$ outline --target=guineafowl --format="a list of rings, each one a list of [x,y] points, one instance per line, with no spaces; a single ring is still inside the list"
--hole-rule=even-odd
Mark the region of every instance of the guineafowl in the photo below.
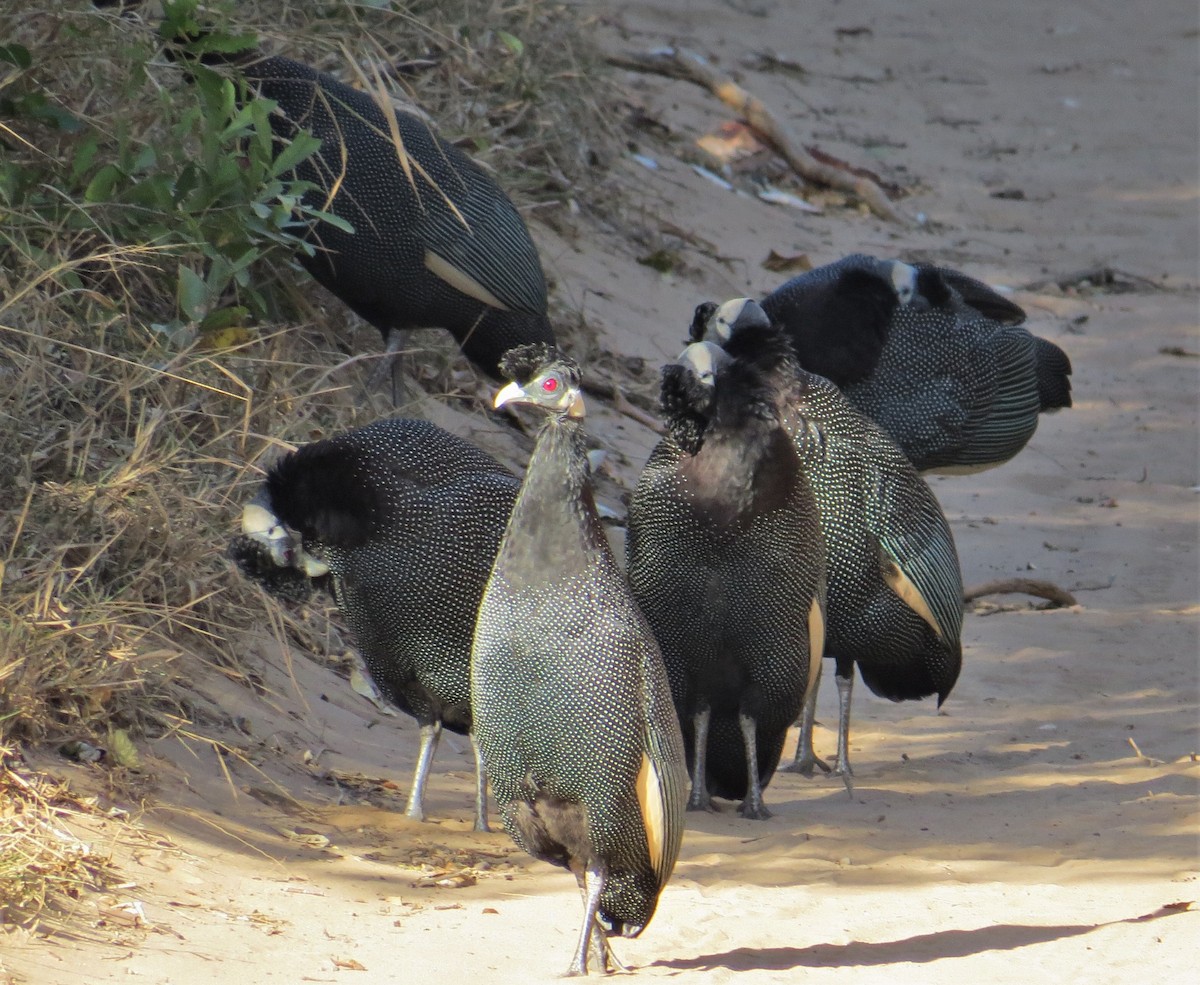
[[[815,497],[826,547],[827,621],[825,656],[835,659],[840,701],[837,771],[846,778],[851,774],[848,752],[849,712],[854,665],[873,693],[898,701],[937,695],[940,706],[954,685],[961,669],[962,582],[957,555],[948,523],[931,490],[890,437],[825,378],[800,368],[783,396],[785,425],[795,444]],[[696,316],[711,326],[721,326],[722,349],[735,358],[748,358],[777,344],[782,330],[756,301],[742,297]],[[801,740],[792,769],[811,774],[814,763],[825,767],[812,753],[811,736],[816,684],[806,696]]]
[[[797,450],[782,421],[798,368],[785,338],[776,336],[774,345],[737,359],[709,342],[695,343],[663,371],[662,403],[669,432],[653,452],[637,484],[629,509],[627,551],[631,589],[662,646],[693,780],[688,809],[711,809],[711,795],[743,800],[739,813],[754,820],[770,817],[761,794],[777,766],[789,726],[799,715],[812,672],[819,669],[824,640],[824,547],[814,497]]]
[[[326,221],[314,221],[303,236],[316,250],[298,255],[300,262],[312,276],[382,333],[390,352],[399,347],[403,330],[422,327],[448,329],[472,363],[497,380],[499,358],[514,345],[555,340],[547,315],[547,289],[539,255],[522,217],[496,181],[478,163],[438,135],[427,120],[377,99],[303,63],[283,56],[267,56],[254,49],[233,55],[207,51],[200,58],[205,63],[233,62],[251,93],[276,102],[269,124],[278,143],[284,147],[303,129],[321,141],[320,149],[289,171],[290,177],[314,184],[303,202],[352,226],[352,231]],[[186,65],[178,44],[168,44],[168,53]]]
[[[469,666],[476,612],[519,487],[519,480],[482,450],[426,421],[394,417],[303,446],[279,460],[268,471],[259,493],[243,510],[243,534],[231,546],[231,554],[245,573],[263,582],[267,589],[294,598],[303,593],[297,583],[307,578],[327,583],[355,638],[369,674],[382,697],[418,720],[422,740],[406,814],[421,821],[426,780],[443,726],[462,735],[471,729]],[[487,830],[484,773],[477,774],[476,830]]]
[[[1023,328],[1024,311],[982,282],[953,269],[926,264],[911,265],[856,253],[788,280],[760,302],[769,317],[781,324],[805,370],[824,376],[840,387],[853,405],[881,425],[920,471],[971,472],[999,465],[1016,455],[1032,437],[1041,413],[1071,406],[1070,361],[1060,348]],[[698,307],[691,338],[727,338],[728,328],[716,317],[717,305],[710,303]]]
[[[584,921],[568,975],[608,969],[610,935],[637,936],[650,920],[679,853],[687,785],[682,742],[660,651],[612,555],[595,506],[589,479],[578,366],[551,346],[532,345],[509,352],[501,367],[513,381],[496,394],[494,405],[526,404],[546,414],[479,610],[473,654],[471,692],[477,739],[505,828],[519,847],[538,858],[570,869],[584,896]]]

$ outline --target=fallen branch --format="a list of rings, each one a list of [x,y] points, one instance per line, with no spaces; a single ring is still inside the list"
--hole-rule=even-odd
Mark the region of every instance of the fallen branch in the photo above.
[[[731,79],[721,75],[700,54],[681,48],[669,48],[652,52],[632,52],[608,57],[609,64],[630,70],[650,72],[695,83],[706,88],[737,113],[781,154],[792,168],[805,179],[856,195],[881,217],[905,226],[913,226],[912,220],[895,206],[876,182],[818,159],[801,145],[763,102],[750,94]]]
[[[1073,606],[1077,604],[1076,598],[1068,591],[1049,582],[1024,578],[1012,578],[985,583],[964,590],[963,597],[964,602],[969,602],[986,595],[1023,593],[1048,600],[1056,606]]]

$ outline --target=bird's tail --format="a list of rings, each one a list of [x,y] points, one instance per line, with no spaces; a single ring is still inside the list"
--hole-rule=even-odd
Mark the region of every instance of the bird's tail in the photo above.
[[[1035,353],[1037,364],[1037,380],[1041,411],[1043,412],[1072,407],[1072,402],[1070,376],[1072,372],[1071,361],[1064,351],[1053,343],[1039,337],[1035,337],[1036,346]]]

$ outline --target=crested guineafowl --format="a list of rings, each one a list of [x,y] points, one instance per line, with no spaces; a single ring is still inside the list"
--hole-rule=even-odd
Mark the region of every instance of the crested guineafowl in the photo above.
[[[1071,406],[1070,361],[1061,348],[1023,328],[1024,311],[982,282],[953,269],[926,264],[911,265],[856,253],[786,281],[760,302],[769,317],[781,325],[805,370],[826,377],[838,386],[854,406],[883,427],[919,471],[970,472],[997,466],[1015,456],[1033,436],[1041,413]],[[712,302],[698,308],[691,339],[728,337],[729,326],[722,324]]]
[[[472,701],[477,739],[505,828],[517,845],[535,857],[567,868],[576,876],[586,911],[568,975],[608,970],[610,935],[637,936],[650,920],[679,853],[687,782],[681,737],[659,648],[610,550],[590,488],[578,366],[551,346],[535,345],[510,351],[501,367],[514,381],[496,393],[495,405],[526,404],[546,414],[480,607],[472,659]]]
[[[849,711],[854,665],[872,692],[898,702],[937,694],[939,706],[950,692],[961,669],[962,586],[958,558],[949,525],[931,490],[890,437],[824,377],[799,368],[784,395],[784,423],[794,442],[815,497],[826,547],[827,615],[825,655],[835,660],[840,702],[837,771],[847,779],[851,772],[848,754]],[[775,346],[782,330],[756,301],[744,298],[727,302],[711,312],[697,312],[697,318],[722,326],[723,347],[728,354],[743,359]],[[805,701],[801,740],[792,769],[810,774],[814,764],[824,766],[812,753],[812,722],[817,688],[813,684]]]
[[[290,176],[316,186],[304,195],[305,204],[343,220],[353,231],[326,221],[313,221],[303,237],[316,249],[298,254],[301,265],[319,282],[380,331],[391,352],[399,347],[403,330],[440,327],[450,332],[472,363],[496,380],[500,356],[513,345],[555,341],[547,316],[547,290],[539,255],[521,215],[493,177],[462,151],[439,136],[427,120],[377,99],[301,62],[252,50],[234,54],[206,51],[198,58],[206,64],[232,63],[251,93],[276,102],[269,122],[276,141],[284,147],[303,129],[320,140],[320,148],[288,172]],[[179,52],[181,39],[169,39],[168,52],[186,67],[188,56]]]
[[[627,552],[631,588],[662,647],[693,778],[689,809],[711,809],[711,795],[742,800],[739,813],[755,820],[771,816],[761,796],[778,763],[788,729],[800,713],[810,677],[820,666],[824,635],[824,548],[815,501],[801,459],[784,423],[785,400],[799,369],[787,341],[779,336],[776,345],[736,358],[709,342],[695,343],[663,370],[662,401],[668,433],[653,452],[639,480],[629,508]]]
[[[232,543],[230,553],[241,569],[271,591],[294,599],[302,594],[297,583],[307,577],[328,585],[352,632],[368,672],[383,698],[418,720],[422,740],[406,814],[418,820],[424,819],[423,797],[430,766],[443,727],[464,735],[471,729],[470,658],[477,609],[520,483],[509,471],[476,447],[424,420],[387,419],[300,447],[271,466],[257,496],[243,510],[243,534]],[[477,771],[476,830],[487,830],[484,773]]]

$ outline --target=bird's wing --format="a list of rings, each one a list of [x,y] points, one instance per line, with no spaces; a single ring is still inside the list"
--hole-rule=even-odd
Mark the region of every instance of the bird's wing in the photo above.
[[[646,832],[650,859],[660,885],[666,885],[679,854],[684,828],[683,806],[688,795],[682,736],[658,646],[645,647],[643,666],[647,726],[643,761],[637,780],[637,796]],[[653,639],[649,627],[644,626],[649,639]]]
[[[948,645],[956,645],[961,633],[963,596],[960,567],[954,542],[944,515],[928,485],[911,469],[878,468],[873,462],[867,466],[867,499],[865,511],[868,529],[879,543],[881,572],[885,581],[902,600],[928,623]]]
[[[954,269],[927,264],[916,264],[918,271],[934,271],[939,274],[947,286],[957,293],[962,302],[983,316],[1001,324],[1018,325],[1025,321],[1026,315],[1023,309],[986,283]]]
[[[496,183],[475,163],[455,148],[426,130],[430,138],[428,155],[433,163],[427,170],[429,181],[418,181],[425,209],[414,228],[427,249],[426,267],[457,289],[493,307],[544,315],[546,307],[546,286],[539,255],[520,213]],[[476,284],[483,292],[471,288]]]

